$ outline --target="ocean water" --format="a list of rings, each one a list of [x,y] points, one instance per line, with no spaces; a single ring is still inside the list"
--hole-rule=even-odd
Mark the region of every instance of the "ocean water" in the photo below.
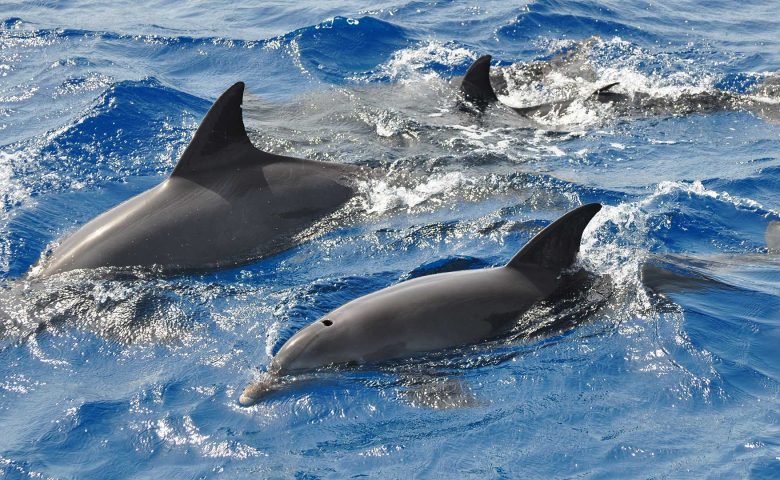
[[[308,2],[146,2],[73,0],[62,2],[5,2],[0,7],[0,471],[3,478],[405,478],[779,478],[780,469],[780,256],[767,248],[764,234],[770,221],[780,220],[780,98],[765,88],[780,69],[780,20],[773,2],[674,1],[650,2],[437,2]],[[336,219],[317,225],[312,238],[278,255],[233,270],[171,277],[96,278],[85,273],[40,279],[28,273],[62,238],[95,216],[166,178],[214,98],[239,79],[247,83],[244,116],[254,144],[275,153],[375,167],[387,176],[363,184],[359,196]],[[511,338],[384,366],[322,373],[297,388],[247,409],[237,404],[239,392],[266,368],[274,352],[300,328],[348,300],[418,275],[503,264],[538,230],[570,208],[595,200],[605,205],[584,236],[580,262],[597,280],[591,295],[537,308],[525,320],[570,325],[543,336],[520,331]],[[587,75],[554,71],[537,83],[507,90],[503,102],[521,106],[591,90],[617,80],[619,92],[645,94],[669,107],[652,113],[577,102],[566,110],[529,120],[497,106],[478,116],[458,108],[453,81],[481,54],[492,53],[496,67],[559,58],[568,51],[586,67]],[[745,100],[708,107],[690,99],[720,91]]]

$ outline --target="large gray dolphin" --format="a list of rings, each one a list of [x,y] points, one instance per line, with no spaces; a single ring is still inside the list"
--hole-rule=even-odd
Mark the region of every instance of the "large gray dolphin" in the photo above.
[[[587,204],[567,213],[539,233],[503,267],[436,274],[403,282],[349,302],[299,331],[284,344],[275,356],[263,378],[245,389],[239,400],[242,405],[248,406],[285,385],[292,375],[328,366],[372,363],[412,356],[416,354],[476,343],[505,334],[512,329],[522,314],[535,304],[549,297],[561,287],[564,271],[571,267],[578,253],[583,230],[601,208],[601,204]]]
[[[337,210],[353,196],[355,175],[361,172],[359,167],[287,157],[264,152],[254,147],[248,137],[243,123],[241,105],[245,85],[240,81],[223,93],[210,109],[169,177],[160,184],[124,202],[87,223],[64,241],[43,262],[39,275],[49,275],[71,270],[101,267],[154,267],[168,273],[229,267],[252,261],[287,248],[294,242],[295,237],[319,220]]]

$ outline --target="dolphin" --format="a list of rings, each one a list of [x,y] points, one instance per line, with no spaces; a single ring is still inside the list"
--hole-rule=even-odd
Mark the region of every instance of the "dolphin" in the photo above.
[[[470,66],[462,80],[460,90],[464,99],[482,111],[492,103],[500,103],[497,95],[492,85],[490,75],[490,63],[493,58],[489,55],[482,55]],[[571,98],[562,101],[552,102],[526,107],[506,106],[521,115],[527,116],[538,114],[543,116],[553,110],[564,110],[578,98]],[[612,82],[594,90],[588,98],[603,103],[625,100],[629,97],[625,94],[615,93],[610,90],[620,82]]]
[[[666,296],[670,294],[692,292],[717,288],[736,291],[736,287],[724,282],[710,272],[720,267],[734,265],[758,267],[777,265],[780,252],[780,221],[773,220],[768,223],[765,233],[766,253],[734,254],[724,254],[701,257],[679,254],[656,254],[650,257],[641,267],[642,282],[647,289],[655,295]]]
[[[335,212],[354,196],[356,190],[355,179],[364,169],[356,166],[308,160],[277,155],[259,150],[251,143],[244,126],[241,106],[245,83],[238,82],[226,90],[211,107],[169,177],[158,185],[122,203],[87,223],[66,239],[42,262],[34,275],[46,276],[76,269],[153,267],[163,273],[210,270],[235,266],[253,261],[288,248],[296,242],[296,237],[319,220]]]
[[[733,110],[745,108],[772,123],[780,122],[780,109],[775,101],[763,101],[761,97],[776,98],[779,91],[780,79],[776,75],[767,77],[755,90],[752,95],[736,94],[718,90],[659,97],[642,92],[621,93],[613,90],[620,82],[606,83],[584,96],[576,95],[566,99],[542,103],[525,107],[504,106],[525,117],[543,117],[552,112],[562,112],[575,102],[581,101],[613,104],[618,115],[629,116],[700,113]],[[501,103],[496,92],[496,87],[505,94],[508,87],[503,76],[491,78],[490,62],[493,58],[489,55],[483,55],[472,64],[461,81],[460,92],[464,100],[481,112],[491,104]],[[526,77],[534,81],[542,81],[545,75],[554,70],[585,77],[596,82],[595,74],[585,70],[579,51],[562,55],[548,62],[535,62],[519,65],[516,69]]]
[[[239,399],[239,403],[247,407],[294,380],[292,376],[333,365],[357,365],[410,357],[418,354],[477,343],[506,334],[511,330],[523,313],[539,302],[548,298],[560,289],[566,278],[565,274],[575,261],[584,229],[602,207],[596,203],[582,206],[567,213],[537,234],[503,267],[440,273],[409,280],[356,299],[331,312],[293,335],[278,351],[261,379],[244,390]]]

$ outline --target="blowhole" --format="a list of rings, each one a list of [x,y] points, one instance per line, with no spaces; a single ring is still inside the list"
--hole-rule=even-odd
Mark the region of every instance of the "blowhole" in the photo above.
[[[333,325],[333,322],[331,320],[325,319],[326,320],[322,320],[322,324],[326,325],[324,326],[329,326]]]

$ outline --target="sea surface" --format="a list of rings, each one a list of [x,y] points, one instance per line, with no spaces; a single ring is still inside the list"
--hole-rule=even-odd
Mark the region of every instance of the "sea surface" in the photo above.
[[[765,88],[780,69],[780,19],[777,2],[704,0],[531,2],[382,1],[367,9],[364,2],[68,1],[4,1],[0,7],[0,478],[187,478],[780,478],[780,254],[768,249],[764,234],[771,221],[780,220],[780,130],[778,96]],[[150,274],[107,279],[81,272],[41,279],[35,267],[67,234],[108,209],[166,179],[212,101],[232,83],[246,81],[244,118],[255,146],[275,153],[372,167],[387,174],[361,184],[359,196],[335,218],[317,225],[311,238],[280,254],[224,272],[167,277]],[[535,233],[569,209],[592,201],[606,205],[585,232],[579,263],[597,279],[584,295],[534,309],[510,338],[380,366],[328,372],[248,409],[236,403],[241,390],[266,369],[274,352],[299,329],[351,299],[423,274],[504,264]],[[528,120],[498,105],[479,115],[459,107],[456,84],[473,60],[487,52],[497,67],[576,56],[580,73],[553,71],[529,88],[505,91],[501,101],[518,106],[590,91],[617,80],[615,91],[658,99],[667,108],[626,112],[610,104],[575,102],[566,110]],[[702,105],[694,100],[719,92],[747,101]],[[539,335],[533,324],[566,326]]]

